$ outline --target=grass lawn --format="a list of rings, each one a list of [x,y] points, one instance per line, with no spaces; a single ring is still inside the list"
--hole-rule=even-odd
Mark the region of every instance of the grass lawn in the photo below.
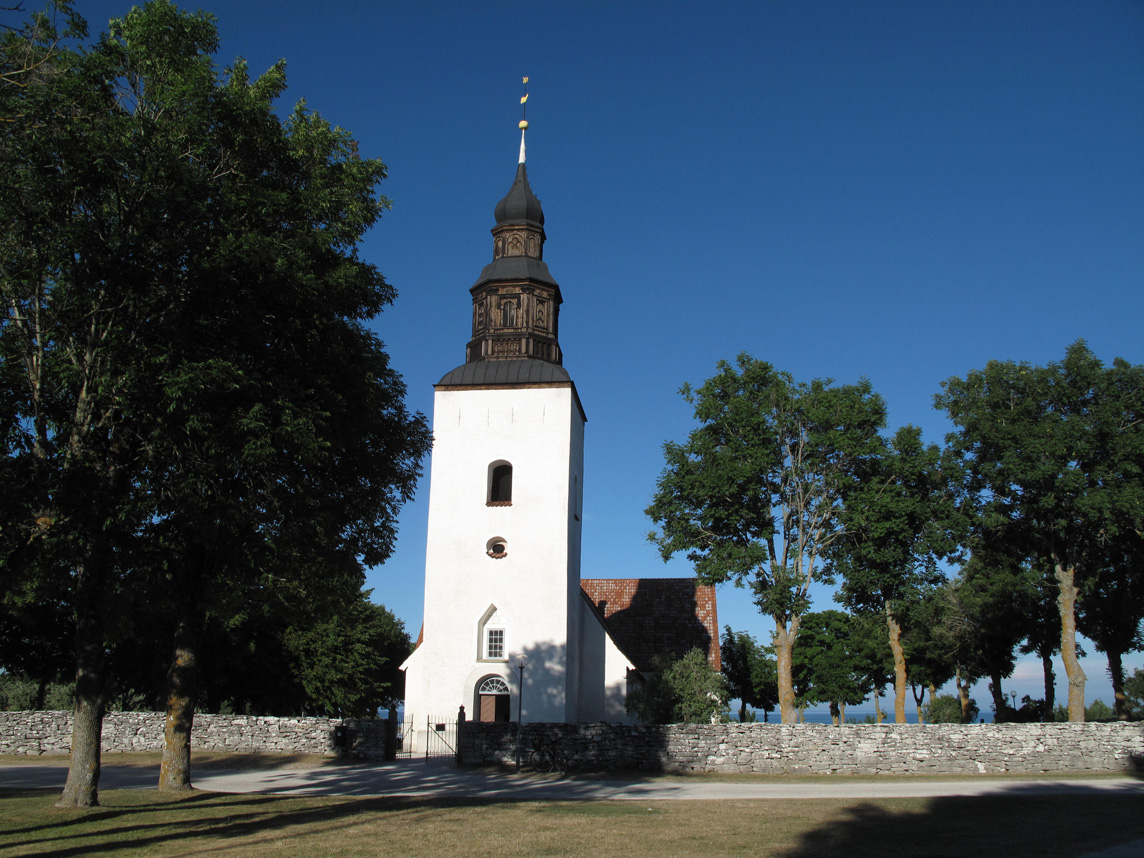
[[[630,858],[685,856],[836,856],[842,858],[925,856],[1030,858],[1034,856],[1076,856],[1144,836],[1144,799],[1123,795],[865,800],[502,802],[420,799],[340,798],[247,796],[196,792],[174,798],[143,790],[101,790],[102,807],[87,810],[55,809],[56,790],[0,790],[0,856],[266,856],[272,858],[343,856],[458,856],[578,856]]]

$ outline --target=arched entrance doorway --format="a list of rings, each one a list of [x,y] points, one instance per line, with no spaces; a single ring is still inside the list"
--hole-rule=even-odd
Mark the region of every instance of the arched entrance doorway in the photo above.
[[[490,676],[482,681],[478,689],[478,720],[483,722],[502,721],[507,723],[510,719],[511,703],[510,690],[505,680],[498,676]]]

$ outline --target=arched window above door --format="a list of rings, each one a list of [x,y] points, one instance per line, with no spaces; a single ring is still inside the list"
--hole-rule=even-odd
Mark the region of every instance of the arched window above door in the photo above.
[[[484,680],[479,689],[479,694],[510,694],[508,685],[501,677],[495,676],[491,676]]]

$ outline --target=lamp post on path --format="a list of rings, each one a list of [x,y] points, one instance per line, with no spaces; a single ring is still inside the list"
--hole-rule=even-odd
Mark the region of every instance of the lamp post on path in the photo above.
[[[522,652],[516,656],[515,662],[519,670],[520,677],[518,695],[518,716],[516,746],[516,768],[519,773],[521,767],[522,744],[523,700],[524,679],[523,678],[525,666],[527,665],[528,659],[527,655]]]

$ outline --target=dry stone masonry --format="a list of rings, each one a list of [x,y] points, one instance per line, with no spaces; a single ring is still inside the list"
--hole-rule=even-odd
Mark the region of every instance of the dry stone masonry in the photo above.
[[[385,721],[312,717],[283,717],[195,714],[191,747],[201,750],[253,753],[295,753],[334,755],[338,753],[334,733],[336,727],[345,726],[349,729],[349,752],[357,756],[380,759],[384,752]],[[38,755],[69,753],[72,713],[55,711],[30,711],[26,712],[0,712],[0,754]],[[162,750],[164,715],[160,713],[134,712],[112,712],[105,716],[102,735],[102,747],[104,752]]]
[[[536,745],[555,749],[574,766],[586,771],[622,769],[677,772],[744,772],[766,774],[978,774],[1060,772],[1119,772],[1144,769],[1144,725],[1139,723],[1027,724],[849,725],[845,726],[745,724],[642,726],[607,724],[525,724],[521,740],[526,755]],[[467,723],[461,733],[460,752],[462,764],[507,765],[516,759],[516,725],[510,724]]]
[[[748,772],[764,774],[967,774],[1144,771],[1144,723],[1031,724],[786,726],[766,724],[636,726],[597,724],[525,724],[520,736],[525,755],[535,746],[553,749],[582,771],[627,770],[682,772]],[[342,751],[365,759],[382,759],[386,722],[373,720],[196,714],[192,747],[203,750],[254,753],[304,753],[334,756]],[[0,754],[65,754],[70,750],[71,712],[0,712]],[[466,765],[510,765],[517,757],[517,731],[515,723],[464,722],[460,727],[459,760]],[[104,752],[160,750],[163,739],[162,713],[109,713],[104,720],[103,747]],[[335,745],[335,727],[347,727],[348,737],[344,750]]]

